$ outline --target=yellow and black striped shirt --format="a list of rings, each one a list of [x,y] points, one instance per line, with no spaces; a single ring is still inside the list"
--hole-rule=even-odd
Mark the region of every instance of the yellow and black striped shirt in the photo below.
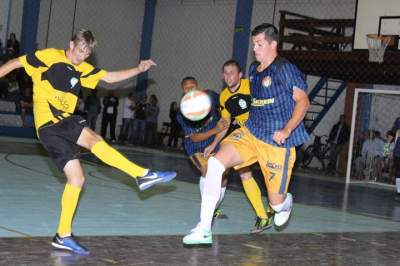
[[[72,64],[68,59],[64,50],[60,50],[50,48],[34,52],[36,53],[25,55],[18,58],[27,73],[32,78],[33,84],[33,104],[35,123],[37,129],[43,125],[51,121],[56,123],[66,117],[70,116],[74,111],[76,106],[79,93],[81,88],[85,88],[94,89],[100,80],[105,76],[107,72],[94,67],[86,62],[76,65]]]
[[[221,111],[221,118],[227,118],[231,117],[235,119],[239,125],[243,125],[248,118],[249,114],[249,109],[251,101],[249,79],[241,79],[239,88],[235,92],[231,92],[227,87],[221,91],[219,99]]]

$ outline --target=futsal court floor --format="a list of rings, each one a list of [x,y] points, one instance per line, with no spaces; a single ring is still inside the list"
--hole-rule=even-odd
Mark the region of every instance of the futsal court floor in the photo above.
[[[86,182],[74,223],[74,233],[91,252],[87,257],[51,249],[50,241],[57,227],[60,198],[64,188],[65,178],[50,163],[40,144],[34,140],[0,137],[0,265],[191,265],[389,265],[400,265],[400,203],[394,200],[394,188],[383,188],[360,184],[346,185],[340,181],[302,172],[295,172],[289,189],[294,195],[294,208],[290,222],[284,230],[270,229],[260,234],[249,234],[250,229],[255,223],[255,215],[244,194],[237,177],[233,176],[223,203],[224,213],[229,217],[215,220],[213,228],[214,240],[212,247],[185,248],[182,244],[182,237],[196,225],[199,219],[200,201],[198,185],[198,174],[184,155],[180,153],[134,147],[116,146],[133,161],[153,169],[178,171],[177,179],[170,183],[155,187],[143,192],[139,191],[132,178],[121,172],[101,164],[89,154],[82,157],[86,178]]]

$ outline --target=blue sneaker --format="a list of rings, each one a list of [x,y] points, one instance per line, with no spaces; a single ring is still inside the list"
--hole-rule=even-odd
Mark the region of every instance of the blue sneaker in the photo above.
[[[66,237],[60,237],[58,233],[54,236],[52,243],[51,243],[53,247],[58,248],[56,249],[68,250],[74,253],[82,255],[86,255],[89,254],[89,250],[83,246],[78,243],[75,239],[73,235]]]
[[[168,172],[154,171],[149,171],[146,175],[142,177],[138,177],[136,180],[138,186],[141,191],[145,190],[156,184],[168,182],[175,178],[177,174],[176,172]]]

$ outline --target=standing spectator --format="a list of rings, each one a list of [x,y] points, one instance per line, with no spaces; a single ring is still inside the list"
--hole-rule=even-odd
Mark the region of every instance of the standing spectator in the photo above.
[[[348,141],[349,139],[350,132],[350,128],[346,123],[344,114],[340,115],[339,121],[333,126],[330,132],[328,140],[330,144],[330,152],[331,150],[328,167],[327,171],[336,171],[336,168],[337,158],[341,150]]]
[[[95,132],[97,119],[100,113],[101,109],[101,105],[100,100],[97,95],[97,90],[91,90],[91,94],[86,98],[85,103],[84,109],[86,113],[86,118],[88,122],[89,127]]]
[[[129,93],[128,96],[123,99],[123,114],[121,132],[120,131],[119,141],[123,144],[127,139],[129,140],[132,138],[133,128],[134,115],[135,103],[133,99],[133,93]]]
[[[108,125],[109,123],[110,125],[110,141],[115,144],[116,140],[115,133],[116,121],[118,110],[119,101],[117,97],[115,96],[114,92],[110,92],[108,96],[104,97],[103,102],[103,114],[101,128],[101,137],[106,138],[107,133],[106,133]]]
[[[170,106],[169,114],[170,120],[170,134],[168,140],[168,146],[172,146],[171,145],[173,142],[173,147],[177,147],[178,140],[180,132],[181,129],[176,117],[178,112],[178,105],[176,101],[173,101]]]
[[[388,179],[389,183],[393,183],[394,174],[393,171],[393,152],[395,144],[394,141],[394,135],[393,133],[390,129],[386,134],[386,141],[384,145],[383,151],[384,163],[384,170],[389,174],[389,178]]]
[[[145,141],[146,145],[148,145],[152,146],[156,144],[157,134],[157,130],[158,118],[160,110],[159,106],[158,105],[158,100],[156,96],[157,95],[152,94],[149,99],[149,103],[146,108],[146,130]]]
[[[20,46],[19,42],[16,38],[16,37],[15,33],[10,33],[10,36],[8,40],[7,41],[7,48],[6,46],[7,52],[6,50],[8,58],[14,58],[18,56],[20,51]]]
[[[133,136],[132,143],[140,144],[144,144],[144,136],[146,124],[146,115],[147,97],[145,94],[142,99],[136,106],[135,111],[135,115],[133,132]]]

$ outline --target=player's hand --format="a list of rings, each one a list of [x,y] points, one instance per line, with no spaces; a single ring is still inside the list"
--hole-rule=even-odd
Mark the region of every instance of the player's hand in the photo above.
[[[288,130],[282,129],[283,130],[275,131],[273,137],[274,142],[275,142],[279,145],[283,145],[286,139],[289,137],[290,133]]]
[[[149,59],[148,60],[144,60],[140,61],[139,65],[137,67],[140,72],[145,72],[151,68],[152,66],[156,66],[156,63],[153,61]]]
[[[212,144],[208,146],[204,149],[203,156],[204,158],[208,158],[213,151],[214,151],[215,147],[216,146]]]
[[[217,126],[220,132],[221,131],[222,131],[228,128],[229,128],[230,124],[230,121],[231,120],[222,118],[218,121]]]

